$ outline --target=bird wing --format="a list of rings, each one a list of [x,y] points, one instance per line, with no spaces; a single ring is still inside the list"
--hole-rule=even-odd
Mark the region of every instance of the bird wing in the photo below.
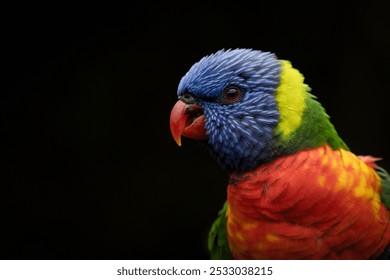
[[[381,167],[377,166],[375,169],[377,173],[381,179],[382,183],[382,188],[381,199],[388,209],[390,209],[390,176],[388,172],[384,169]]]
[[[227,237],[226,221],[227,209],[227,202],[225,202],[222,209],[218,213],[218,217],[213,223],[209,233],[208,244],[211,259],[217,260],[220,259],[232,259],[231,253],[229,247]]]

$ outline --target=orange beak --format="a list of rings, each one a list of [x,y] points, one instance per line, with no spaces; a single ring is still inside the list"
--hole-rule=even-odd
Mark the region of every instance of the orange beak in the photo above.
[[[202,108],[198,105],[194,104],[187,104],[180,100],[179,99],[172,109],[170,117],[170,127],[172,135],[176,143],[181,147],[181,137],[182,135],[189,138],[199,140],[204,140],[208,139],[204,124],[205,124],[205,119]]]

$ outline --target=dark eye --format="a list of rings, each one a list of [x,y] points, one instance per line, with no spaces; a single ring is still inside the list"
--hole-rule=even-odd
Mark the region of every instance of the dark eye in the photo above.
[[[241,89],[235,86],[229,86],[225,88],[220,97],[220,100],[222,103],[229,104],[237,102],[241,100],[243,94]]]

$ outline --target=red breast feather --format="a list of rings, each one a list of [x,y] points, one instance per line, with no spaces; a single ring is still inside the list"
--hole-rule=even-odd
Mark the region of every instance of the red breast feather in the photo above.
[[[380,199],[380,180],[374,169],[351,153],[342,149],[334,151],[328,146],[303,151],[278,159],[271,163],[263,165],[254,170],[241,174],[232,174],[228,188],[228,204],[227,223],[229,245],[234,257],[238,259],[365,259],[378,257],[390,241],[390,223],[389,212]]]

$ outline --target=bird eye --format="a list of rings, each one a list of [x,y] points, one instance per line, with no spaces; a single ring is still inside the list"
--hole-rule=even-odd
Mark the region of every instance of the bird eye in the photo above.
[[[221,103],[228,104],[234,103],[240,101],[242,97],[243,94],[241,89],[237,87],[233,86],[228,86],[222,93],[220,97],[220,99]]]

